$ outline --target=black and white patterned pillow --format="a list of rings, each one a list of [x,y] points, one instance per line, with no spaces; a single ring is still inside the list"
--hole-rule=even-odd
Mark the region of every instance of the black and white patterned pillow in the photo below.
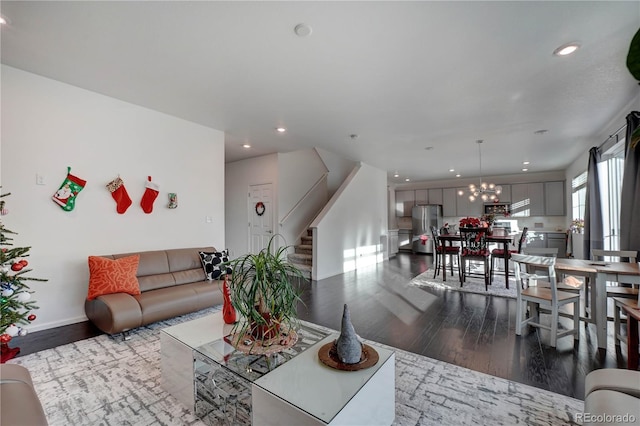
[[[221,266],[223,263],[228,262],[228,250],[225,249],[221,252],[199,252],[204,271],[208,280],[221,279],[227,274],[232,274],[232,268],[228,265]]]

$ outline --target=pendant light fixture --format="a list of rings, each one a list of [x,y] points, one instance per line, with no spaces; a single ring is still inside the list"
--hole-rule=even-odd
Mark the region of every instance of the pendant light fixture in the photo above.
[[[479,155],[479,170],[480,174],[478,187],[474,184],[470,184],[468,189],[469,193],[468,197],[470,202],[474,202],[479,198],[484,202],[497,200],[502,191],[502,187],[501,186],[490,183],[483,182],[482,177],[482,170],[481,147],[483,140],[477,140]],[[459,196],[463,196],[465,193],[461,190],[457,192]]]

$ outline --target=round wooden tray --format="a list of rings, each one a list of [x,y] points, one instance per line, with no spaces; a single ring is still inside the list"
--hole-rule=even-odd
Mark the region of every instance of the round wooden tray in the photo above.
[[[329,367],[340,370],[347,371],[356,371],[369,368],[375,365],[379,361],[379,356],[376,350],[370,346],[365,344],[362,345],[362,353],[360,362],[353,364],[347,364],[340,361],[337,355],[335,341],[326,344],[321,347],[318,352],[318,355],[321,362]]]

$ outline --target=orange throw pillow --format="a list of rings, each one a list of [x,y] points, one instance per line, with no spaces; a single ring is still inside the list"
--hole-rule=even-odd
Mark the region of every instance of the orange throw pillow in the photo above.
[[[88,299],[92,300],[101,295],[117,293],[127,293],[133,295],[138,295],[141,293],[136,275],[139,262],[139,255],[134,255],[114,260],[97,256],[89,256],[88,260],[90,276],[89,278]]]

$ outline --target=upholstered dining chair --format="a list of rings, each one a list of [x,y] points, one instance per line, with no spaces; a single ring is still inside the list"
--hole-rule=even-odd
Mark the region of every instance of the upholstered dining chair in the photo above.
[[[517,245],[517,249],[512,250],[508,250],[507,261],[503,267],[508,268],[508,261],[511,254],[522,253],[523,247],[526,240],[527,233],[529,228],[524,226]],[[496,258],[504,259],[504,249],[500,248],[496,248],[491,251],[491,259],[490,280],[493,281],[494,266]]]
[[[621,325],[626,324],[626,318],[622,317],[622,305],[637,306],[640,299],[638,288],[621,285],[615,286],[606,285],[606,291],[607,298],[612,298],[613,302],[613,311],[614,335],[615,345],[619,346],[621,342],[627,343],[626,335],[622,333]],[[637,251],[620,251],[592,249],[591,259],[595,261],[607,261],[613,258],[617,261],[624,261],[624,259],[631,263],[636,262]]]
[[[490,283],[489,259],[490,255],[486,238],[487,228],[468,228],[460,227],[461,243],[461,251],[460,256],[461,264],[459,269],[460,273],[460,282],[462,287],[466,279],[467,275],[479,275],[476,273],[471,273],[470,262],[482,262],[483,265],[482,276],[485,282],[485,291]],[[469,272],[467,272],[467,263],[469,263]]]
[[[556,258],[519,254],[512,254],[511,259],[514,263],[516,279],[517,296],[516,315],[516,334],[521,336],[523,327],[527,325],[551,331],[550,346],[556,347],[557,339],[569,335],[573,334],[575,340],[579,339],[580,303],[580,295],[573,293],[558,290],[555,269]],[[561,331],[559,327],[560,307],[573,303],[573,328]],[[542,324],[540,320],[540,312],[543,308],[551,313],[551,325]],[[530,270],[546,270],[544,277],[527,271]],[[527,308],[529,308],[529,316],[527,317]]]
[[[443,244],[439,237],[439,231],[433,224],[430,228],[433,240],[434,254],[434,279],[438,274],[441,268],[445,268],[447,264],[446,261],[446,256],[449,256],[449,264],[451,272],[451,275],[453,275],[454,260],[456,260],[458,268],[460,267],[460,246],[450,246]]]

